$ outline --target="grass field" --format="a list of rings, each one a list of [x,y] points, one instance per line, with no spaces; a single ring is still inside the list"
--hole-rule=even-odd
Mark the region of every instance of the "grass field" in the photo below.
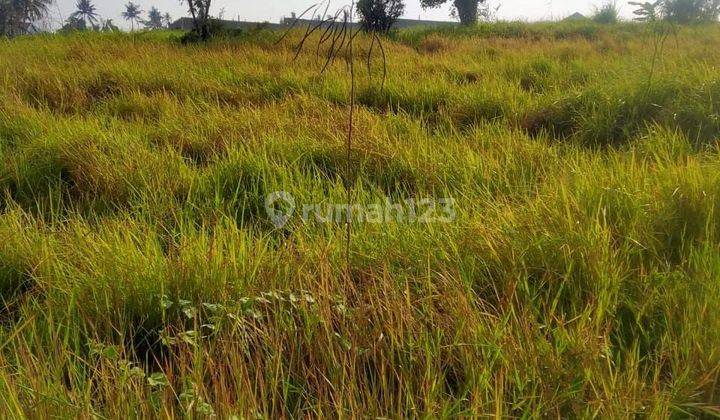
[[[456,217],[451,223],[354,223],[349,268],[345,265],[344,224],[293,219],[276,229],[263,208],[267,194],[287,190],[300,203],[344,203],[345,137],[350,81],[340,60],[323,75],[313,47],[292,60],[297,34],[275,46],[276,33],[261,33],[199,46],[181,46],[172,33],[52,35],[0,40],[0,317],[0,409],[3,417],[173,417],[266,418],[289,417],[450,417],[454,416],[651,418],[720,415],[720,72],[720,26],[678,27],[663,44],[648,26],[632,25],[497,24],[462,30],[400,32],[386,41],[388,80],[383,90],[377,54],[370,78],[361,59],[358,64],[355,141],[352,153],[354,203],[368,204],[413,198],[454,198]],[[358,39],[359,54],[368,49],[368,39]]]

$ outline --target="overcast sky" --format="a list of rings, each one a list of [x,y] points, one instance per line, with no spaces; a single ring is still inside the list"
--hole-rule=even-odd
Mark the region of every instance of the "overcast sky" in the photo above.
[[[601,4],[607,0],[489,0],[501,5],[497,14],[500,19],[515,20],[545,20],[562,18],[575,12],[590,14],[596,5]],[[299,13],[318,0],[213,0],[213,14],[217,15],[222,8],[226,19],[240,19],[250,21],[264,21],[277,22],[284,16],[288,16],[294,11]],[[450,7],[424,11],[419,4],[420,0],[406,0],[406,17],[436,20],[450,20]],[[146,11],[152,6],[158,7],[163,13],[168,12],[175,18],[186,15],[186,9],[180,4],[180,0],[134,0]],[[118,24],[122,23],[121,14],[125,0],[93,0],[100,14],[105,18],[111,18]],[[56,19],[65,18],[73,11],[76,0],[56,0],[57,4]],[[630,7],[622,1],[618,3],[626,16]],[[339,6],[348,2],[340,0],[332,0],[334,6]]]

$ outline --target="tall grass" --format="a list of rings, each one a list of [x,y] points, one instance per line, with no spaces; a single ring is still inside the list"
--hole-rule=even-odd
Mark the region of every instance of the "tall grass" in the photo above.
[[[455,197],[458,220],[449,224],[356,224],[349,272],[344,269],[343,225],[293,222],[276,230],[263,210],[265,196],[272,191],[290,191],[300,203],[344,202],[344,123],[349,80],[340,61],[323,78],[317,76],[314,54],[303,55],[291,66],[292,42],[273,47],[272,33],[184,48],[169,35],[84,34],[20,38],[0,44],[0,288],[3,303],[0,334],[0,409],[6,417],[401,417],[632,417],[707,416],[718,415],[720,362],[720,253],[720,171],[716,144],[720,130],[718,27],[683,28],[667,46],[649,88],[646,71],[653,57],[644,30],[634,25],[586,26],[498,24],[471,29],[403,32],[387,44],[389,78],[383,91],[366,78],[359,80],[356,142],[351,159],[360,175],[354,187],[356,203],[415,197]]]

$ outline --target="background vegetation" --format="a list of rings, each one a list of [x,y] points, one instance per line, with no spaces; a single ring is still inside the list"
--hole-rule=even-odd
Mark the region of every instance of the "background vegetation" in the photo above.
[[[671,35],[658,58],[651,47],[657,35],[641,24],[496,24],[465,28],[401,32],[385,43],[389,77],[384,91],[377,87],[381,69],[358,79],[355,200],[366,204],[415,197],[454,197],[459,217],[453,224],[354,225],[350,271],[344,269],[343,225],[292,222],[280,231],[270,224],[262,208],[266,193],[285,189],[303,203],[343,202],[344,131],[349,82],[342,61],[320,77],[312,52],[292,64],[294,38],[275,46],[276,34],[263,32],[204,45],[181,46],[174,33],[81,33],[0,40],[0,320],[0,408],[4,416],[115,417],[120,415],[176,417],[383,416],[654,417],[718,415],[720,362],[720,171],[717,144],[720,127],[720,29],[713,25],[681,28]],[[371,41],[359,37],[359,57]]]

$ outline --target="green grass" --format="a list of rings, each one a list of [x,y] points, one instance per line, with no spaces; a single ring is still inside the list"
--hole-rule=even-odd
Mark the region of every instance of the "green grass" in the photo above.
[[[343,224],[304,223],[296,218],[282,230],[273,227],[263,207],[267,193],[290,191],[299,203],[342,203],[349,79],[340,61],[319,77],[320,60],[310,51],[293,63],[292,39],[275,47],[272,32],[196,46],[180,46],[176,34],[82,34],[29,37],[0,41],[0,155],[0,402],[3,417],[297,417],[662,417],[711,416],[720,414],[720,157],[716,142],[720,136],[720,27],[680,27],[653,68],[653,35],[642,24],[496,24],[472,28],[407,31],[385,41],[389,76],[385,90],[379,90],[380,67],[358,77],[356,139],[351,159],[358,176],[354,184],[355,201],[366,204],[417,197],[455,198],[458,219],[449,224],[355,224],[350,270],[344,265]]]

